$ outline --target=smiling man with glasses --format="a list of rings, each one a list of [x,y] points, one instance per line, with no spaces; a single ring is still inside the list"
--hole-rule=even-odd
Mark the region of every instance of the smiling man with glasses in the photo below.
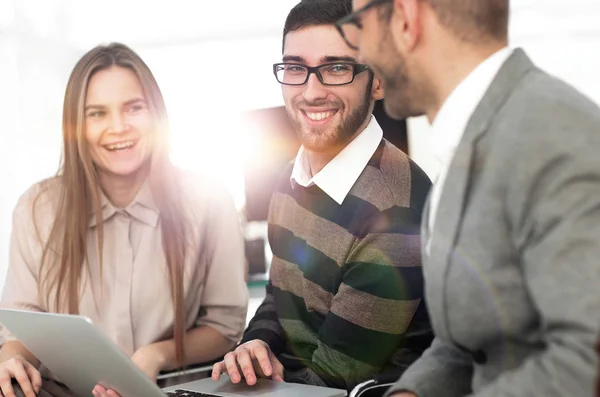
[[[282,62],[273,66],[274,76],[281,85],[287,112],[302,143],[295,162],[285,169],[271,203],[269,219],[269,240],[273,255],[267,296],[245,333],[241,345],[213,368],[213,378],[226,371],[233,382],[255,383],[257,377],[350,389],[388,367],[406,367],[418,357],[431,342],[432,337],[424,302],[420,250],[419,225],[425,198],[431,184],[422,170],[403,153],[384,139],[382,130],[372,114],[375,101],[383,97],[381,84],[369,68],[360,62],[357,51],[349,48],[336,30],[335,22],[351,12],[350,0],[304,0],[291,11],[285,24]]]

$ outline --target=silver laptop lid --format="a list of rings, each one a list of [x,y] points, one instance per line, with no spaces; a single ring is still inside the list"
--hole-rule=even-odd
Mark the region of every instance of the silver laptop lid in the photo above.
[[[210,378],[204,379],[170,387],[163,390],[166,392],[172,392],[178,390],[197,392],[223,397],[257,397],[261,396],[278,397],[343,397],[347,395],[346,390],[320,387],[298,384],[278,382],[260,378],[255,386],[248,386],[244,381],[234,385],[227,376],[222,376],[219,381],[214,381]]]

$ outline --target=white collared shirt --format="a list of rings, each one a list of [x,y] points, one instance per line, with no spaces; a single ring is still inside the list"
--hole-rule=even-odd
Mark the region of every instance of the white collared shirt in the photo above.
[[[428,225],[432,233],[443,186],[450,164],[454,156],[457,147],[461,140],[469,120],[502,66],[511,54],[513,49],[505,47],[490,56],[478,66],[457,86],[445,101],[432,124],[431,145],[433,153],[440,166],[438,176],[432,188]]]
[[[305,147],[301,147],[297,155],[290,180],[293,188],[296,184],[306,187],[316,185],[335,201],[341,205],[377,149],[383,137],[383,131],[373,115],[367,127],[319,172],[312,177]]]

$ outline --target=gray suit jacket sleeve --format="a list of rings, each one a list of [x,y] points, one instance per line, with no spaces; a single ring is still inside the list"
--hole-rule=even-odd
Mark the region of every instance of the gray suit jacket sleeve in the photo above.
[[[523,279],[538,313],[537,326],[545,345],[539,354],[531,355],[517,368],[502,373],[493,381],[473,394],[465,393],[465,385],[471,378],[465,366],[458,360],[456,351],[438,342],[406,372],[392,390],[406,390],[415,392],[419,397],[455,397],[469,395],[473,397],[534,397],[593,396],[595,381],[598,374],[598,359],[595,348],[600,332],[600,118],[589,116],[598,112],[591,104],[577,102],[577,97],[571,107],[565,103],[573,98],[565,98],[561,106],[543,105],[546,116],[541,120],[536,117],[520,117],[518,129],[521,133],[521,140],[507,149],[513,152],[514,164],[506,164],[507,169],[497,171],[511,173],[504,201],[506,216],[514,246],[520,258]],[[511,126],[499,125],[499,130],[507,130]]]
[[[506,195],[508,219],[515,245],[520,253],[523,277],[539,315],[538,321],[546,346],[542,353],[531,357],[515,370],[504,373],[474,396],[480,397],[593,396],[595,381],[598,371],[598,359],[595,348],[600,332],[600,117],[590,117],[590,113],[598,115],[596,106],[573,99],[571,106],[557,106],[548,109],[544,119],[524,118],[519,130],[523,132],[521,143],[515,150],[518,174],[513,177]],[[565,104],[571,98],[563,98]]]
[[[408,391],[416,394],[420,397],[433,397],[437,396],[452,397],[461,397],[467,395],[471,389],[472,365],[471,358],[453,346],[446,344],[436,337],[428,350],[405,371],[399,382],[389,389],[387,395],[402,391]]]

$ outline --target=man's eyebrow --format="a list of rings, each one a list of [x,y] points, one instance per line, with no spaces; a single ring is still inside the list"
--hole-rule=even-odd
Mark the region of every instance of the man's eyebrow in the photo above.
[[[305,61],[302,57],[298,56],[291,55],[287,55],[283,57],[283,62],[293,62],[304,63]]]
[[[326,56],[322,58],[321,57],[321,62],[325,63],[340,62],[345,62],[358,63],[356,59],[357,58],[355,58],[351,56]]]

